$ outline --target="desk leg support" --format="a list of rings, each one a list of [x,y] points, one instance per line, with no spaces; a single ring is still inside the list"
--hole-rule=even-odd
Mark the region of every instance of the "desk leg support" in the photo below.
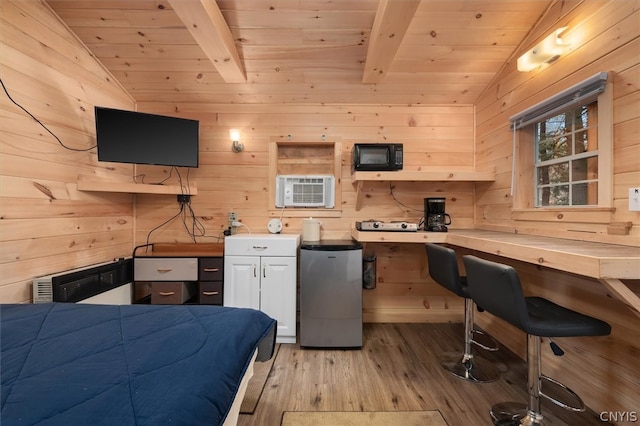
[[[604,278],[599,280],[603,286],[617,298],[629,306],[637,316],[640,316],[640,297],[619,279],[611,278]]]

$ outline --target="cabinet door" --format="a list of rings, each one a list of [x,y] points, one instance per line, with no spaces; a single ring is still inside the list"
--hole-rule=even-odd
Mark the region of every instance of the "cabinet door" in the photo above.
[[[260,257],[248,256],[224,256],[224,289],[223,294],[224,302],[224,306],[235,307],[244,307],[260,309],[260,277],[259,273],[260,261]]]
[[[261,276],[261,310],[278,321],[277,334],[280,342],[295,343],[296,327],[296,257],[262,257],[260,274]]]

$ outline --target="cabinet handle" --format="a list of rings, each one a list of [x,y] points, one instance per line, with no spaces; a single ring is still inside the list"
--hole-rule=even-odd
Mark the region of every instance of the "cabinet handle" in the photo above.
[[[171,296],[175,294],[175,292],[159,292],[158,294],[161,296]]]
[[[256,266],[254,263],[253,268],[253,272],[254,278],[257,277],[256,270]]]
[[[157,268],[157,272],[160,273],[167,273],[172,271],[172,268]]]
[[[218,268],[204,268],[203,271],[206,272],[219,272],[220,269]]]
[[[263,277],[267,278],[266,277],[266,265],[263,265]]]
[[[220,293],[217,291],[204,291],[201,293],[205,296],[210,296],[217,295]]]
[[[254,244],[253,249],[261,251],[265,250],[269,247],[267,246],[255,246]]]

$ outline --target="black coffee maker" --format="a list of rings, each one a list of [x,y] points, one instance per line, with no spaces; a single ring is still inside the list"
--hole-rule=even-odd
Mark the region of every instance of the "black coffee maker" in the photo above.
[[[441,197],[424,198],[425,225],[424,226],[425,231],[438,232],[447,232],[447,225],[451,225],[451,217],[445,211],[445,198]]]

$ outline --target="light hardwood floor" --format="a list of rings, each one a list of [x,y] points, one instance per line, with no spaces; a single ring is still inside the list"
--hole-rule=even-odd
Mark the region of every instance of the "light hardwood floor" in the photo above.
[[[492,404],[503,401],[527,402],[526,387],[526,363],[504,348],[493,354],[474,348],[474,353],[482,355],[494,363],[503,373],[499,381],[482,384],[468,383],[449,374],[439,366],[437,355],[446,351],[462,351],[463,324],[364,324],[364,345],[361,350],[307,349],[291,344],[282,344],[260,400],[253,415],[240,415],[238,426],[279,426],[283,411],[376,411],[439,410],[450,426],[467,425],[492,425],[488,412]],[[544,400],[542,404],[546,425],[603,425],[594,412],[574,413],[559,408]]]

